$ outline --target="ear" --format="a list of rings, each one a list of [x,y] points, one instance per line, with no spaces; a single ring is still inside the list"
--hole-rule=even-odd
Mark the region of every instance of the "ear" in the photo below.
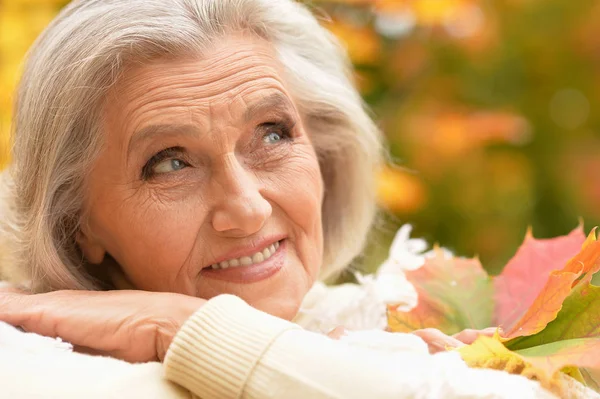
[[[101,264],[103,261],[106,254],[106,251],[103,245],[92,235],[90,233],[87,228],[82,226],[76,233],[76,241],[80,248],[86,260],[91,264]]]

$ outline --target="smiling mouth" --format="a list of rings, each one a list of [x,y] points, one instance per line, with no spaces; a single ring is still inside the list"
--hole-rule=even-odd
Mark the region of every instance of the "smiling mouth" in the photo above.
[[[219,262],[211,265],[206,268],[211,269],[217,270],[240,267],[244,267],[262,263],[263,262],[271,258],[277,251],[281,244],[282,240],[274,243],[267,247],[262,250],[248,256],[244,256],[239,258],[235,258]]]

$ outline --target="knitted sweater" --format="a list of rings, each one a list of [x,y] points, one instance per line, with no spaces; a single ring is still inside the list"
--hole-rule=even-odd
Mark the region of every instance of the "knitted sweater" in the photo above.
[[[208,399],[247,398],[433,398],[554,398],[536,382],[498,371],[469,369],[455,352],[429,355],[425,342],[415,335],[387,333],[381,330],[385,323],[385,303],[396,303],[408,309],[416,305],[416,293],[398,268],[418,267],[422,261],[411,252],[398,251],[400,241],[396,240],[392,255],[376,276],[359,277],[359,283],[330,287],[317,283],[306,297],[295,324],[254,309],[239,298],[229,295],[220,295],[210,300],[188,319],[174,338],[163,363],[132,364],[112,358],[73,353],[68,343],[20,331],[0,321],[0,398],[202,398]],[[336,341],[320,333],[340,325],[355,330]],[[571,391],[573,398],[599,398],[597,394],[576,383]]]
[[[132,364],[110,358],[73,353],[65,343],[34,335],[22,333],[7,325],[0,325],[0,396],[14,398],[242,398],[520,398],[553,398],[535,382],[498,371],[468,369],[456,353],[428,354],[426,344],[412,334],[393,334],[375,330],[352,332],[337,342],[321,334],[305,330],[297,324],[282,320],[254,309],[238,298],[230,295],[221,295],[210,300],[187,321],[175,337],[163,364],[158,363]]]

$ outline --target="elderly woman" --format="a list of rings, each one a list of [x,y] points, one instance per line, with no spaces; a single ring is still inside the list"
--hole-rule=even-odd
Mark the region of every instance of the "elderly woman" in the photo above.
[[[76,351],[32,351],[17,347],[0,349],[2,393],[12,397],[176,397],[229,398],[296,397],[300,398],[507,397],[552,397],[535,382],[496,371],[467,369],[453,352],[430,356],[422,340],[415,335],[378,333],[365,340],[345,338],[337,341],[291,322],[314,283],[340,272],[360,251],[374,214],[371,177],[380,155],[379,135],[348,76],[348,64],[341,48],[305,7],[291,0],[80,0],[68,5],[37,41],[29,55],[17,96],[11,176],[5,183],[7,214],[4,238],[14,253],[4,255],[3,276],[28,291],[6,290],[0,295],[0,320],[44,336],[59,337],[73,344]],[[421,334],[431,342],[457,343],[439,333]]]

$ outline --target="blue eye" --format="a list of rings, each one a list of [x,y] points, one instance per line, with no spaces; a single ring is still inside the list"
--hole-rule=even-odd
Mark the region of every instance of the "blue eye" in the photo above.
[[[179,171],[190,166],[190,164],[183,159],[186,159],[185,150],[181,147],[169,147],[157,153],[149,159],[143,167],[141,173],[141,179],[148,180],[156,175]]]
[[[153,168],[153,172],[157,174],[166,173],[177,171],[182,169],[186,167],[186,163],[181,160],[177,159],[167,159],[156,164]]]
[[[271,133],[267,133],[263,138],[263,141],[266,143],[270,143],[268,144],[275,143],[281,141],[283,137],[279,133],[273,132],[269,132]]]

